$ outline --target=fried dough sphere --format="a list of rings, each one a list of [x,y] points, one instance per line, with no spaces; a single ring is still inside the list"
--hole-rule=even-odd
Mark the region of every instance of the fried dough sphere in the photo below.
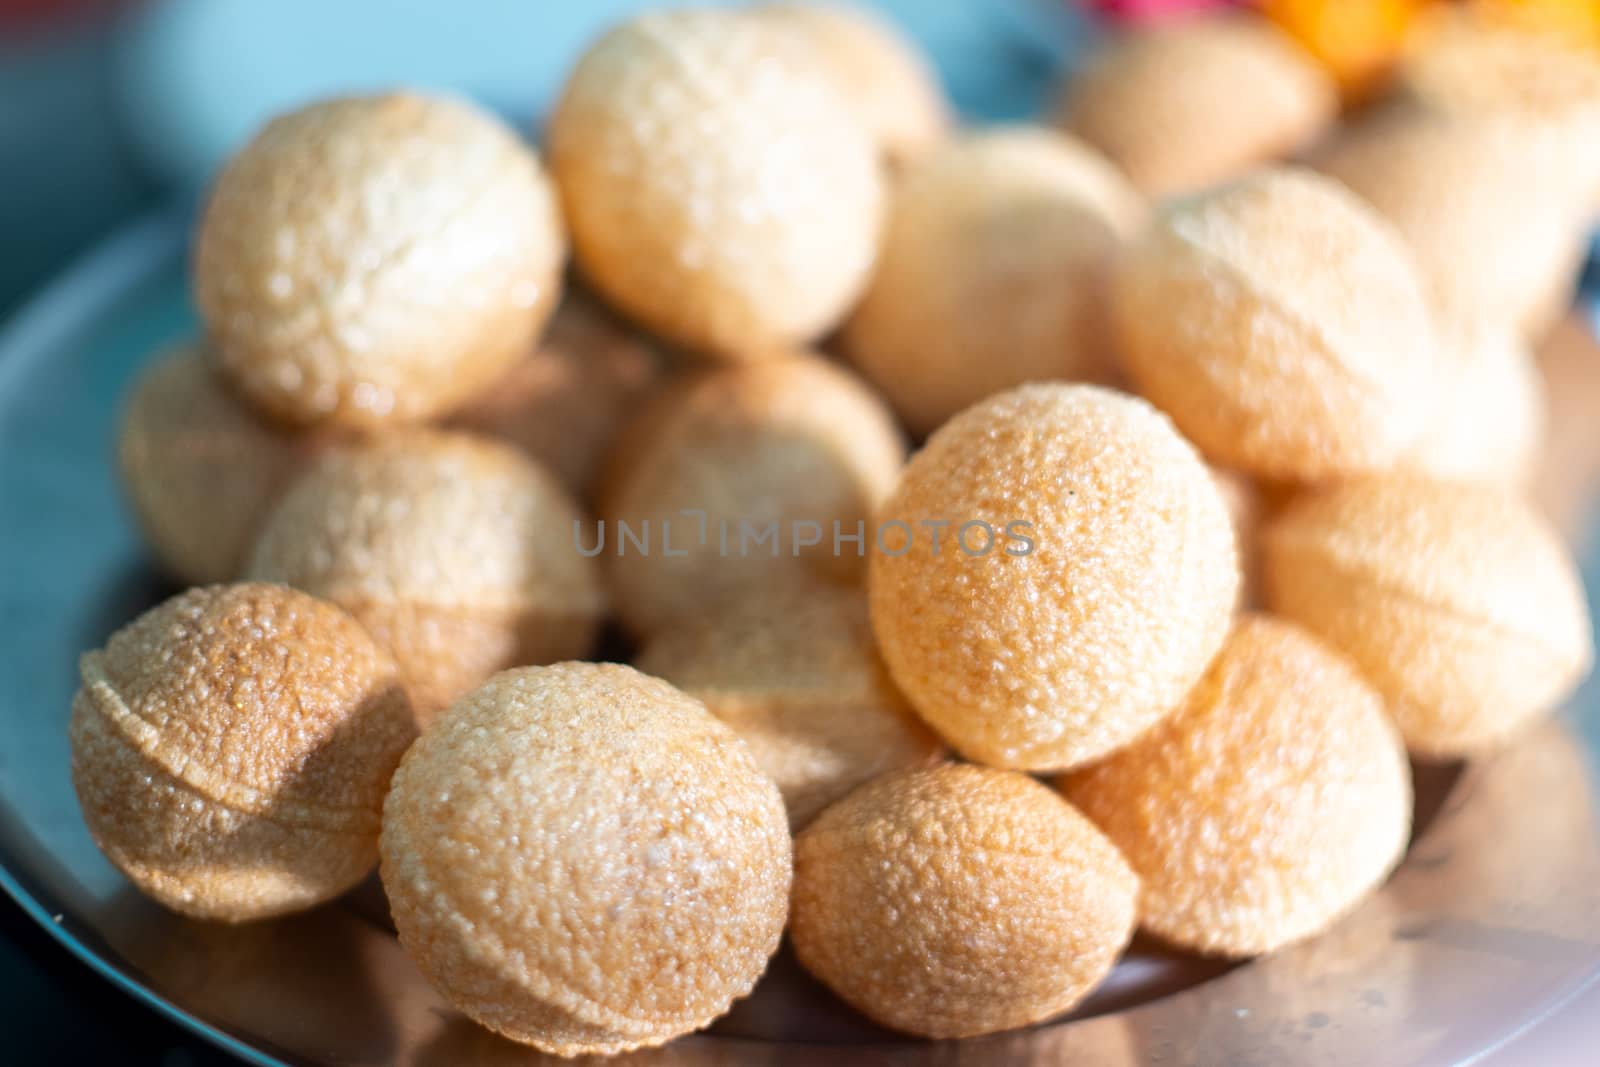
[[[875,649],[864,595],[857,591],[821,587],[746,600],[708,617],[665,629],[648,642],[633,662],[640,671],[663,678],[701,701],[747,743],[761,771],[776,782],[783,796],[791,829],[800,830],[823,809],[865,782],[889,771],[935,762],[943,753],[943,745],[917,718],[889,678]]]
[[[252,578],[286,583],[344,606],[395,654],[422,725],[453,700],[505,667],[561,660],[589,653],[604,608],[595,563],[577,553],[574,535],[580,512],[552,476],[508,445],[458,433],[418,430],[329,451],[289,488],[261,531],[247,571]]]
[[[1114,344],[1108,310],[1110,271],[1118,247],[1137,230],[1145,214],[1141,199],[1107,161],[1075,140],[1040,128],[1016,127],[966,135],[927,156],[905,174],[892,193],[890,219],[874,278],[844,329],[844,345],[854,363],[881,390],[914,433],[924,436],[958,411],[998,391],[1030,381],[1050,379],[1109,381],[1115,374]]]
[[[1189,192],[1238,176],[1253,166],[1289,155],[1318,136],[1333,121],[1338,109],[1337,89],[1331,79],[1293,39],[1263,20],[1225,16],[1184,18],[1131,33],[1091,57],[1067,85],[1058,118],[1062,127],[1101,150],[1128,175],[1134,186],[1154,200]]]
[[[261,418],[234,396],[209,362],[200,344],[187,344],[165,354],[141,373],[126,404],[118,441],[118,460],[122,484],[146,543],[163,569],[182,583],[196,585],[236,579],[258,529],[276,496],[308,459],[317,443]]]
[[[730,729],[670,685],[618,665],[565,663],[504,672],[454,705],[406,755],[384,807],[381,874],[401,942],[427,977],[458,1009],[504,1036],[554,1054],[609,1053],[658,1044],[706,1025],[752,988],[778,945],[788,910],[792,851],[780,796]]]
[[[226,166],[211,191],[194,245],[195,298],[224,372],[257,407],[287,421],[368,427],[438,416],[492,384],[528,350],[556,302],[566,241],[554,193],[533,152],[495,118],[461,101],[399,93],[321,101],[270,121]]]
[[[904,445],[884,404],[849,373],[814,356],[793,356],[688,374],[655,396],[616,445],[602,489],[600,510],[610,539],[603,551],[614,609],[630,630],[642,637],[675,620],[692,617],[737,598],[762,596],[777,583],[808,584],[811,580],[850,581],[864,573],[862,557],[870,550],[872,513],[890,489],[904,459]],[[625,530],[655,540],[643,551],[625,541]],[[860,537],[859,541],[834,543],[835,522],[842,537]]]
[[[1126,744],[1173,709],[1204,669],[1228,631],[1241,577],[1229,515],[1209,471],[1168,420],[1139,399],[1092,386],[1030,385],[991,397],[948,422],[911,461],[879,515],[881,547],[869,559],[873,628],[892,676],[925,720],[965,756],[980,763],[1026,770],[1068,769]]]
[[[837,88],[861,113],[861,118],[891,166],[903,167],[936,146],[946,136],[952,120],[937,77],[924,56],[892,25],[865,8],[835,3],[789,2],[762,4],[752,10],[772,20],[786,32],[798,35],[815,50],[836,79]]]
[[[73,781],[90,834],[106,857],[149,897],[190,917],[237,922],[303,910],[335,897],[363,879],[377,860],[379,816],[391,775],[416,732],[394,662],[353,619],[335,607],[281,586],[248,583],[192,589],[146,612],[81,659],[82,684],[73,701],[70,731]]]
[[[1412,803],[1410,772],[1403,745],[1377,694],[1345,660],[1294,626],[1261,615],[1241,619],[1206,674],[1174,714],[1119,753],[1059,782],[1066,796],[1110,837],[1141,878],[1140,916],[1144,928],[1176,945],[1210,954],[1250,957],[1319,933],[1352,908],[1384,880],[1403,855],[1410,829]]]
[[[1117,850],[1094,826],[1049,788],[1020,773],[947,763],[937,768],[898,772],[875,780],[825,811],[795,842],[795,875],[791,937],[801,964],[864,1015],[897,1030],[934,1038],[975,1036],[1037,1023],[1071,1008],[1104,979],[1130,938],[1136,919],[1137,878]]]
[[[1274,169],[1168,207],[1150,230],[1125,253],[1118,273],[1115,307],[1124,365],[1137,385],[1212,461],[1273,480],[1313,481],[1389,467],[1425,428],[1439,361],[1431,314],[1414,262],[1399,236],[1364,203],[1332,180],[1296,169]]]
[[[1564,699],[1587,673],[1593,658],[1591,626],[1580,577],[1566,547],[1546,521],[1507,489],[1396,476],[1358,480],[1303,495],[1263,532],[1268,607],[1314,632],[1355,661],[1386,699],[1410,749],[1424,756],[1446,758],[1470,754],[1494,744]]]
[[[865,285],[875,254],[885,192],[875,144],[815,54],[769,19],[745,12],[693,9],[649,13],[622,23],[599,39],[580,59],[552,116],[548,135],[551,157],[579,263],[586,276],[606,298],[662,337],[690,349],[728,358],[753,358],[811,340],[835,326]]]

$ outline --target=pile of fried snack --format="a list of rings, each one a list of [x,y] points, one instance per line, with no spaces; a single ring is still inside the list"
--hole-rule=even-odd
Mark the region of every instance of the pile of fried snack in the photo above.
[[[1522,34],[1454,24],[1405,57],[1385,99],[1343,118],[1333,80],[1265,19],[1211,14],[1112,40],[1064,87],[1060,111],[1041,125],[956,129],[923,61],[888,28],[852,9],[776,6],[649,13],[609,30],[576,63],[538,148],[472,104],[413,92],[330,100],[276,118],[233,158],[212,187],[194,240],[193,286],[205,336],[149,366],[130,397],[119,448],[126,489],[153,555],[189,588],[86,653],[71,723],[74,781],[95,842],[142,891],[186,916],[239,922],[312,908],[379,871],[401,942],[448,1003],[498,1033],[562,1056],[656,1045],[708,1025],[753,988],[786,933],[801,964],[858,1012],[908,1034],[955,1038],[1026,1026],[1070,1010],[1108,974],[1138,927],[1180,951],[1245,958],[1318,934],[1379,887],[1407,848],[1413,810],[1409,760],[1477,757],[1562,702],[1589,671],[1593,635],[1568,542],[1533,497],[1554,409],[1600,381],[1600,357],[1567,315],[1600,196],[1600,58]],[[1589,414],[1560,474],[1580,488],[1600,458]],[[1551,339],[1578,371],[1550,390],[1533,353]]]

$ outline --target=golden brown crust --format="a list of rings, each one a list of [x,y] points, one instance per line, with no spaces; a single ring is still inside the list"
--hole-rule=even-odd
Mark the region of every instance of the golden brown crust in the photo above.
[[[1593,658],[1591,626],[1577,569],[1555,531],[1509,490],[1401,476],[1359,480],[1302,496],[1268,525],[1264,539],[1268,604],[1273,610],[1307,627],[1353,660],[1386,698],[1411,750],[1435,757],[1455,757],[1492,745],[1565,698],[1588,671]]]
[[[551,118],[550,157],[583,273],[610,301],[668,340],[698,351],[730,358],[756,358],[815,338],[836,324],[864,286],[873,261],[883,206],[883,185],[875,146],[814,55],[768,20],[747,13],[701,9],[649,13],[620,24],[581,57]]]
[[[1118,248],[1141,224],[1145,209],[1139,197],[1109,163],[1087,146],[1049,130],[1019,126],[966,135],[925,157],[900,178],[892,195],[890,217],[874,278],[845,327],[843,342],[853,361],[878,386],[915,434],[927,434],[961,409],[1003,389],[1031,381],[1055,379],[1109,381],[1115,376],[1114,344],[1108,310],[1110,270]]]
[[[974,1036],[1036,1023],[1071,1008],[1105,977],[1129,939],[1136,917],[1137,878],[1117,851],[1085,818],[1046,787],[1022,774],[948,763],[942,767],[893,773],[866,785],[823,813],[797,840],[791,937],[801,963],[854,1007],[886,1026],[925,1036],[941,1038]]]
[[[1259,172],[1232,185],[1168,206],[1156,224],[1123,256],[1117,279],[1115,309],[1124,364],[1135,382],[1213,461],[1261,476],[1289,480],[1317,480],[1387,467],[1422,433],[1439,360],[1430,311],[1411,256],[1391,227],[1341,185],[1308,172],[1285,168]]]
[[[870,587],[873,625],[891,674],[921,715],[962,754],[980,762],[1031,770],[1063,769],[1114,751],[1171,711],[1202,671],[1226,634],[1240,582],[1229,515],[1206,467],[1165,418],[1139,399],[1092,386],[1034,385],[1009,391],[973,407],[946,424],[908,464],[898,487],[879,513],[879,523],[904,522],[917,534],[908,552],[871,556]],[[948,542],[935,554],[929,522],[987,522],[1000,533],[1012,522],[1027,522],[1034,549],[1008,539],[986,554],[971,554]]]
[[[494,117],[454,100],[402,93],[323,101],[274,119],[229,163],[211,191],[195,244],[195,297],[225,373],[259,408],[292,422],[370,426],[429,417],[457,406],[504,374],[531,345],[555,304],[566,245],[553,191],[532,151]]]
[[[194,589],[153,609],[112,636],[105,649],[85,654],[72,719],[73,774],[86,821],[99,846],[140,888],[173,909],[200,917],[238,921],[299,910],[335,896],[362,879],[374,862],[379,813],[391,773],[416,732],[394,663],[354,620],[337,608],[278,585],[241,584]]]
[[[1212,954],[1248,957],[1322,932],[1382,882],[1403,854],[1411,822],[1411,784],[1404,749],[1379,697],[1343,659],[1297,628],[1261,615],[1243,618],[1205,675],[1177,712],[1120,753],[1060,781],[1064,793],[1117,844],[1141,879],[1140,917],[1145,928],[1176,945]]]
[[[432,982],[461,1010],[508,1037],[560,1055],[651,1046],[706,1025],[751,988],[777,945],[787,913],[791,852],[781,799],[730,729],[666,683],[618,665],[566,663],[504,672],[454,705],[406,756],[386,804],[381,848],[383,880],[402,942]]]

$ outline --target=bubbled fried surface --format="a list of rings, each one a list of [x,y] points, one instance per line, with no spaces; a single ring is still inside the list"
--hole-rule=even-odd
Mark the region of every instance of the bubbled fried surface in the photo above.
[[[1397,476],[1359,480],[1302,496],[1270,524],[1263,535],[1268,606],[1319,635],[1352,659],[1385,697],[1411,750],[1430,756],[1459,756],[1495,743],[1570,694],[1592,665],[1592,633],[1581,581],[1567,549],[1547,522],[1508,489]]]
[[[845,349],[916,434],[926,434],[963,408],[1005,388],[1037,380],[1110,380],[1115,374],[1114,345],[1108,309],[1110,269],[1118,248],[1141,224],[1145,209],[1138,195],[1103,157],[1078,141],[1044,129],[1019,126],[963,136],[927,156],[904,174],[893,192],[888,226],[874,279],[844,328]]]
[[[1138,880],[1114,846],[1072,807],[1043,785],[1021,774],[948,763],[935,769],[905,771],[878,778],[823,813],[797,840],[791,937],[801,963],[850,1004],[883,1025],[931,1038],[967,1037],[1032,1024],[1069,1009],[1104,979],[1134,928]]]
[[[588,279],[612,302],[665,338],[684,346],[727,357],[748,357],[812,339],[835,325],[864,286],[875,254],[884,194],[875,145],[819,59],[770,20],[738,11],[682,10],[649,13],[620,24],[596,42],[579,61],[552,116],[549,134],[551,158],[579,263]]]
[[[126,404],[118,441],[118,456],[122,485],[147,544],[164,570],[188,585],[224,582],[237,577],[251,543],[272,501],[315,446],[260,418],[226,388],[197,343],[167,352],[141,374]]]
[[[1229,515],[1208,470],[1165,418],[1139,399],[1092,386],[1030,385],[1000,394],[952,419],[912,459],[878,519],[908,523],[918,537],[900,556],[879,552],[871,557],[870,584],[872,622],[890,673],[922,716],[963,754],[979,762],[1028,770],[1063,769],[1102,755],[1127,742],[1172,710],[1200,674],[1226,634],[1241,577]],[[1021,556],[1019,543],[1001,540],[989,555],[967,555],[946,540],[937,555],[923,521],[987,521],[999,531],[1012,522],[1030,522],[1034,550]]]
[[[1258,172],[1238,182],[1171,205],[1120,261],[1114,307],[1125,366],[1141,391],[1166,412],[1212,461],[1278,480],[1312,480],[1384,468],[1420,435],[1429,409],[1439,356],[1422,284],[1406,246],[1390,226],[1343,186],[1305,171],[1285,168]]]
[[[853,375],[815,356],[797,355],[685,375],[655,396],[617,442],[602,483],[600,511],[608,526],[604,560],[613,606],[624,623],[638,635],[648,635],[672,621],[697,615],[742,597],[760,596],[778,584],[809,584],[819,579],[853,581],[864,572],[863,552],[870,549],[873,511],[890,490],[904,460],[904,444],[886,406]],[[638,536],[647,521],[655,541],[649,554],[621,544],[619,523]],[[822,530],[818,545],[793,550],[795,522],[816,522]],[[741,541],[742,522],[756,535],[774,523],[781,545]],[[864,533],[862,545],[843,541],[834,553],[833,522],[845,537]],[[672,553],[664,549],[664,523],[670,523]],[[699,516],[683,512],[704,512],[706,537],[702,542]]]
[[[748,746],[759,768],[779,786],[794,831],[806,825],[824,808],[871,779],[892,770],[932,763],[944,752],[941,742],[919,721],[887,675],[875,648],[864,595],[857,591],[819,587],[786,592],[773,591],[708,616],[660,631],[635,658],[636,668],[666,680],[705,703],[710,712],[730,726]]]
[[[1229,17],[1182,19],[1127,35],[1091,57],[1066,87],[1058,121],[1068,130],[1097,147],[1121,167],[1138,189],[1155,199],[1188,192],[1234,177],[1252,166],[1287,155],[1315,138],[1337,115],[1338,95],[1331,78],[1291,39],[1262,20]]]
[[[555,303],[566,245],[554,193],[534,154],[497,120],[466,103],[406,93],[322,101],[272,120],[225,168],[211,192],[195,242],[195,297],[226,373],[256,405],[287,420],[368,426],[438,415],[490,385],[528,349]]]
[[[1140,915],[1146,929],[1179,946],[1211,954],[1249,957],[1321,932],[1378,886],[1402,856],[1409,833],[1412,807],[1410,773],[1402,744],[1377,695],[1346,661],[1296,627],[1261,615],[1242,618],[1210,668],[1176,713],[1122,751],[1059,782],[1064,793],[1119,846],[1141,879]]]
[[[342,605],[364,622],[396,655],[423,720],[497,670],[520,663],[566,658],[587,653],[603,608],[594,562],[578,553],[573,538],[580,513],[553,477],[510,446],[460,433],[415,430],[329,451],[290,488],[264,525],[248,566],[251,577],[287,583]]]
[[[462,1011],[508,1037],[562,1055],[653,1045],[704,1026],[751,989],[777,945],[787,914],[792,852],[781,799],[731,730],[669,684],[618,665],[566,664],[504,672],[454,705],[406,756],[385,806],[381,873],[402,942],[431,981]]]
[[[243,584],[196,589],[163,603],[113,635],[104,649],[85,654],[71,728],[74,782],[91,832],[102,849],[140,887],[174,909],[206,918],[247,919],[304,908],[346,890],[372,868],[379,814],[391,772],[415,734],[393,661],[348,614],[281,585]]]

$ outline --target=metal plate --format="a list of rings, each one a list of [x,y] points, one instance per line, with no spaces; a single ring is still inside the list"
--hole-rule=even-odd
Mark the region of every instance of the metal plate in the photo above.
[[[0,885],[72,952],[149,1005],[255,1063],[456,1064],[536,1063],[540,1057],[480,1030],[450,1010],[411,967],[389,930],[381,893],[374,884],[310,915],[238,928],[181,920],[139,897],[95,850],[80,819],[68,777],[65,727],[79,652],[170,591],[149,570],[119,497],[111,457],[119,402],[135,369],[153,350],[194,330],[183,282],[183,218],[164,215],[130,228],[39,298],[0,338]],[[872,1028],[830,998],[782,954],[759,989],[710,1033],[628,1059],[651,1064],[990,1064],[998,1061],[1195,1064],[1450,1064],[1477,1057],[1542,1018],[1600,977],[1600,859],[1592,758],[1600,748],[1600,687],[1591,682],[1568,714],[1539,728],[1510,750],[1478,766],[1418,768],[1420,834],[1403,866],[1384,889],[1325,937],[1235,968],[1178,957],[1141,943],[1092,1001],[1070,1019],[1011,1035],[958,1043],[915,1043]],[[1600,588],[1599,557],[1587,568],[1591,589]]]

